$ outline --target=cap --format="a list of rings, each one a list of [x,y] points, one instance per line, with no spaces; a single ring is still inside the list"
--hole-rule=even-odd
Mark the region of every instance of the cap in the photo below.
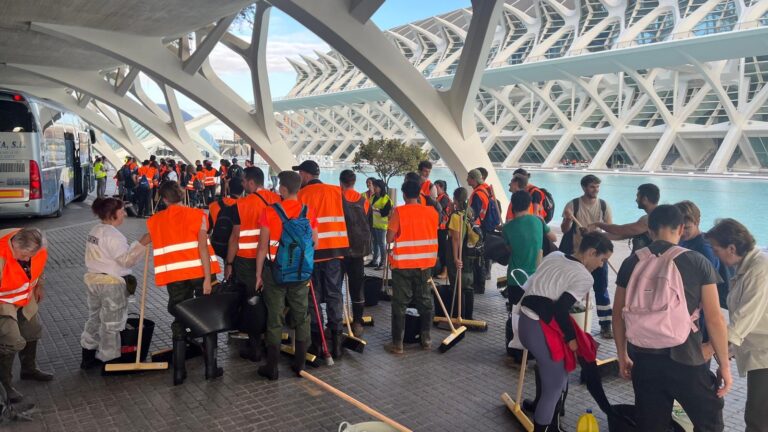
[[[474,180],[479,183],[483,183],[484,182],[480,171],[476,169],[475,169],[468,171],[468,177],[473,179]]]
[[[320,175],[320,170],[319,165],[315,161],[309,160],[304,160],[300,165],[291,167],[293,171],[303,171],[308,173],[312,175]]]

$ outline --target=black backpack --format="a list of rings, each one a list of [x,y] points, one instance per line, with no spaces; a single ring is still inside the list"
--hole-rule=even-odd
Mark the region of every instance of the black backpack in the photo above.
[[[228,206],[224,203],[222,197],[217,200],[220,207],[220,210],[210,236],[210,241],[216,255],[225,259],[226,259],[229,239],[233,229],[234,225],[231,212],[234,205]]]
[[[546,213],[544,219],[545,223],[549,223],[553,219],[555,212],[555,202],[551,193],[547,190],[543,188],[537,188],[544,194],[544,198],[541,204],[543,209]]]
[[[244,174],[243,168],[241,166],[237,165],[231,165],[228,170],[228,175],[230,179],[235,178],[242,178]]]
[[[347,201],[342,194],[343,210],[346,224],[349,243],[349,249],[348,256],[353,257],[365,257],[371,253],[371,234],[370,227],[368,223],[368,217],[365,212],[364,203],[366,198],[363,196],[356,202]]]
[[[574,246],[573,241],[575,232],[577,228],[576,223],[573,223],[570,230],[564,233],[558,248],[562,252],[566,254],[572,254],[574,251]],[[578,217],[578,213],[580,204],[580,198],[575,198],[572,202],[574,217]],[[607,209],[607,205],[605,201],[599,198],[601,213],[601,220],[604,220]]]

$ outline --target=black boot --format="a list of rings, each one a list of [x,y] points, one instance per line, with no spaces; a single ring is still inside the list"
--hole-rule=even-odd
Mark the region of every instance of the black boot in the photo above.
[[[204,343],[205,376],[206,381],[220,377],[224,374],[223,368],[217,366],[217,333],[211,333],[203,337]]]
[[[42,371],[37,368],[36,359],[36,353],[37,341],[28,341],[24,349],[18,353],[21,365],[21,369],[20,378],[23,380],[30,380],[46,382],[53,380],[53,375]]]
[[[338,359],[342,358],[344,354],[344,350],[342,345],[343,339],[343,334],[339,331],[331,331],[331,341],[330,352],[333,359]]]
[[[249,334],[248,340],[245,343],[241,348],[239,354],[241,358],[255,362],[260,362],[262,359],[262,342],[260,337]]]
[[[549,426],[550,425],[543,425],[536,423],[534,423],[534,427],[533,432],[545,432],[550,431]]]
[[[312,331],[310,334],[310,339],[311,343],[308,348],[308,352],[318,357],[321,357],[323,353],[322,344],[321,338],[319,333]]]
[[[352,329],[354,336],[360,338],[363,334],[363,323],[364,307],[364,303],[352,303]]]
[[[99,360],[95,357],[97,350],[90,350],[82,347],[82,358],[80,368],[84,370],[88,370],[101,365],[103,362]]]
[[[541,378],[538,366],[534,366],[535,378],[535,400],[525,399],[522,404],[522,407],[524,410],[532,413],[535,412],[537,405],[541,396]]]
[[[295,353],[293,359],[291,363],[291,367],[294,372],[298,376],[300,376],[300,372],[304,370],[306,361],[307,345],[307,341],[296,341],[295,346]]]
[[[23,395],[19,392],[11,385],[12,379],[12,366],[15,358],[15,354],[6,354],[4,355],[0,355],[0,384],[4,387],[9,402],[14,403],[18,403],[22,401]]]
[[[278,356],[279,350],[278,346],[272,345],[267,345],[266,350],[266,364],[259,367],[257,371],[258,374],[272,381],[279,379],[278,368],[277,364],[278,362]],[[300,343],[298,341],[296,344],[296,351],[298,352]]]
[[[186,340],[183,338],[179,339],[173,339],[173,346],[172,360],[173,370],[173,385],[179,385],[183,383],[187,376],[185,364],[186,358]]]
[[[474,299],[474,290],[467,290],[462,293],[462,297],[464,297],[464,301],[463,308],[462,312],[463,316],[462,318],[470,320],[473,319]]]

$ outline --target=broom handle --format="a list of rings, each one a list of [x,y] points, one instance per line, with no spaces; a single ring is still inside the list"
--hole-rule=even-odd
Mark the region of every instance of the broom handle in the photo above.
[[[447,322],[450,328],[452,333],[455,333],[456,331],[449,314],[440,296],[440,294],[432,278],[430,277],[429,282],[431,285],[435,295],[444,313],[447,318]]]
[[[327,358],[330,357],[330,353],[328,349],[324,331],[323,326],[323,318],[320,312],[315,293],[313,286],[311,278],[309,282],[309,287],[313,302],[317,320],[318,328],[320,333],[323,351],[323,357]]]
[[[145,255],[143,277],[142,292],[140,304],[140,309],[139,326],[137,348],[135,363],[137,366],[140,362],[142,344],[143,332],[143,323],[144,319],[145,305],[147,286],[148,265],[149,259],[149,248],[147,248]]]
[[[458,296],[457,300],[458,304],[458,319],[460,323],[463,317],[462,312],[462,305],[463,301],[462,292],[462,278],[463,268],[464,262],[462,253],[464,237],[465,217],[462,217],[460,228],[460,238],[458,250],[458,255],[462,262],[462,269],[457,269],[456,280],[456,287],[458,292]],[[450,322],[450,316],[449,319]]]
[[[361,402],[310,374],[305,371],[301,371],[301,376],[319,386],[325,390],[353,405],[366,413],[396,429],[396,430],[404,432],[411,432],[411,430]]]
[[[349,304],[351,301],[350,294],[351,296],[351,291],[349,285],[348,275],[345,272],[344,280],[345,278],[345,282],[347,297],[347,302],[343,302],[343,312],[349,334],[349,336],[353,336],[351,325],[351,311],[348,310]]]
[[[590,312],[590,294],[588,291],[587,294],[585,304],[585,313],[583,331],[589,333],[590,329],[586,326],[588,325],[588,320]]]
[[[515,400],[517,404],[522,404],[521,400],[522,396],[524,382],[525,376],[525,372],[527,364],[528,351],[526,348],[523,353],[520,369],[520,373],[518,381],[517,391]]]

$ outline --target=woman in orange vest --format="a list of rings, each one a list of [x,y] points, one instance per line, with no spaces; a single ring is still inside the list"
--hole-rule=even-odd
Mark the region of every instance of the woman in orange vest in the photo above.
[[[207,295],[211,293],[212,276],[220,271],[219,266],[207,237],[207,219],[204,211],[179,205],[182,199],[182,191],[176,182],[169,181],[160,186],[159,193],[167,208],[153,216],[146,222],[153,245],[153,250],[156,286],[166,286],[169,294],[168,309],[172,314],[177,304],[191,298],[196,294]],[[186,348],[186,330],[179,321],[174,320],[171,326],[173,338],[173,385],[182,384],[186,376],[185,360]],[[205,363],[205,379],[212,379],[223,375],[223,370],[216,365],[217,334],[204,335]]]
[[[53,379],[53,375],[40,371],[36,364],[36,353],[37,343],[42,335],[42,328],[38,315],[38,304],[44,296],[43,285],[43,273],[47,258],[47,251],[45,247],[42,232],[34,228],[13,229],[0,230],[0,383],[4,387],[10,402],[19,403],[23,397],[11,384],[14,358],[18,352],[21,365],[21,380],[49,381]]]
[[[437,261],[438,245],[437,233],[439,216],[433,207],[419,205],[420,185],[415,181],[406,181],[401,188],[406,204],[395,209],[390,217],[387,235],[387,243],[394,243],[390,257],[392,272],[392,342],[385,345],[385,349],[393,354],[403,354],[403,341],[405,325],[405,312],[410,302],[414,303],[421,319],[420,339],[423,349],[431,349],[430,331],[433,315],[433,297],[429,286],[432,270]]]
[[[217,170],[212,168],[212,163],[206,160],[204,169],[202,171],[204,174],[204,179],[203,181],[205,189],[204,192],[205,201],[206,205],[210,205],[211,201],[212,203],[215,198],[216,184],[216,178],[219,174]]]

